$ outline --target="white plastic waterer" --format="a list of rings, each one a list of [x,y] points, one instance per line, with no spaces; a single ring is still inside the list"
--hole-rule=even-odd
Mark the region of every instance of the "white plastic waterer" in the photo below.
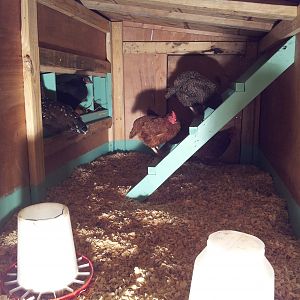
[[[21,210],[18,215],[18,235],[17,258],[18,265],[17,278],[19,284],[26,289],[34,290],[36,292],[46,292],[60,290],[67,286],[77,277],[78,269],[70,219],[69,210],[66,206],[58,203],[39,203],[41,204],[31,205]]]
[[[91,263],[84,255],[77,258],[74,244],[69,211],[68,207],[62,204],[49,202],[32,205],[21,210],[18,215],[18,234],[17,257],[17,264],[11,267],[6,274],[6,280],[4,284],[9,295],[25,300],[33,299],[42,300],[43,298],[48,299],[46,294],[51,294],[51,299],[59,297],[59,299],[69,299],[78,295],[87,288],[93,275],[93,268]]]
[[[229,230],[224,230],[213,233],[209,236],[206,247],[197,257],[195,261],[189,298],[189,300],[242,300],[274,300],[274,271],[271,265],[265,256],[265,245],[261,240],[254,236],[241,232]]]

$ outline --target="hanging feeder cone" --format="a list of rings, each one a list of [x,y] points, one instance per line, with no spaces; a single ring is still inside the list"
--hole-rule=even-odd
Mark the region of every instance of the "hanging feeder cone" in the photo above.
[[[10,267],[6,274],[6,279],[4,282],[4,289],[11,298],[23,300],[64,299],[69,299],[73,298],[85,290],[90,282],[93,275],[93,268],[91,262],[84,256],[76,256],[69,211],[68,207],[62,204],[49,202],[32,205],[21,210],[18,215],[18,232],[17,263]]]

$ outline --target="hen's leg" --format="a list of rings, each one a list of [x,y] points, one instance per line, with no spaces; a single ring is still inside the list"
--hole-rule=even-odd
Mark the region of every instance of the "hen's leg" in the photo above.
[[[151,147],[151,148],[154,152],[155,154],[159,154],[159,150],[157,146],[155,147]]]

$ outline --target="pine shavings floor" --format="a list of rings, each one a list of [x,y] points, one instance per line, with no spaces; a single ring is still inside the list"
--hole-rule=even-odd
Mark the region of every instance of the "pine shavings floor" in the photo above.
[[[195,161],[188,161],[153,194],[146,202],[140,203],[126,200],[125,196],[130,187],[135,185],[146,173],[148,164],[153,160],[153,156],[132,152],[130,153],[117,153],[103,156],[91,163],[77,168],[72,175],[58,186],[48,191],[47,200],[66,204],[70,210],[75,245],[77,252],[85,255],[93,261],[95,272],[93,280],[88,290],[78,298],[82,300],[136,299],[179,300],[187,300],[189,292],[194,260],[206,245],[208,235],[219,230],[230,229],[252,234],[263,240],[266,246],[266,255],[275,270],[275,300],[300,300],[300,241],[296,240],[289,225],[285,201],[276,196],[271,177],[254,166],[232,165],[207,166]],[[0,237],[0,271],[4,271],[9,264],[16,261],[16,215],[13,216]]]

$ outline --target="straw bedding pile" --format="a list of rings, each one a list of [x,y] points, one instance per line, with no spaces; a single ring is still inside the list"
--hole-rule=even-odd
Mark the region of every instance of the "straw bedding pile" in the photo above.
[[[208,235],[213,232],[225,229],[236,230],[255,235],[266,243],[266,256],[275,269],[276,279],[276,300],[292,300],[300,299],[300,243],[295,238],[288,223],[286,203],[275,194],[271,177],[253,166],[233,165],[222,165],[208,166],[191,160],[186,163],[155,192],[146,202],[140,203],[126,200],[125,196],[130,187],[135,185],[146,173],[148,164],[154,159],[150,155],[130,152],[106,155],[91,163],[77,168],[70,177],[60,185],[48,191],[47,200],[66,204],[70,210],[75,244],[77,252],[85,255],[93,261],[95,272],[92,283],[88,290],[78,298],[83,299],[131,299],[184,300],[188,298],[194,260],[206,245]],[[16,260],[16,216],[14,216],[4,230],[0,238],[0,268],[2,272],[8,264]]]

